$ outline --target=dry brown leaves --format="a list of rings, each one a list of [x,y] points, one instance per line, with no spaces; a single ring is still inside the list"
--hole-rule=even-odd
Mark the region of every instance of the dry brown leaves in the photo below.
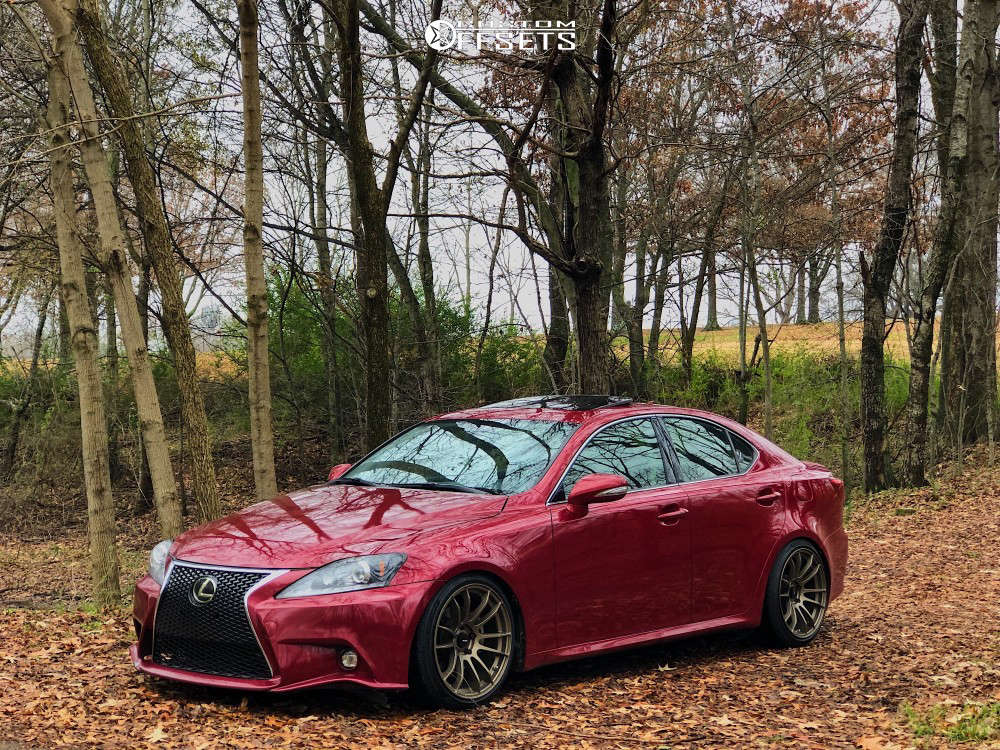
[[[53,600],[71,598],[85,581],[84,547],[79,537],[33,546],[0,541],[1,587],[16,589],[20,607],[9,606],[13,596],[0,594],[0,678],[0,748],[45,746],[280,747],[557,747],[849,747],[886,750],[918,745],[937,747],[941,738],[916,738],[899,707],[1000,700],[998,603],[1000,599],[1000,554],[998,550],[1000,471],[969,463],[961,476],[942,480],[938,491],[880,496],[856,511],[849,525],[852,553],[847,592],[832,607],[822,634],[810,648],[784,651],[763,648],[751,634],[722,634],[546,668],[515,677],[507,693],[492,705],[463,713],[425,711],[405,697],[323,691],[287,696],[253,695],[189,688],[145,678],[133,671],[125,652],[131,635],[127,615],[53,608]],[[126,568],[141,569],[140,539]],[[897,508],[915,508],[913,515],[897,515]]]

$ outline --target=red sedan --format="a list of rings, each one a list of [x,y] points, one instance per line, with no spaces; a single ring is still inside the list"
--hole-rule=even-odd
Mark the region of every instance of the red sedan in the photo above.
[[[780,645],[806,645],[817,635],[829,602],[842,592],[848,545],[842,524],[843,484],[821,465],[804,463],[743,426],[713,414],[601,396],[557,396],[521,399],[439,416],[400,433],[355,465],[334,467],[329,483],[275,498],[161,543],[151,552],[149,573],[135,586],[133,663],[144,673],[186,682],[243,689],[281,691],[345,682],[381,689],[416,688],[438,705],[462,708],[491,699],[513,670],[709,631],[764,626]]]

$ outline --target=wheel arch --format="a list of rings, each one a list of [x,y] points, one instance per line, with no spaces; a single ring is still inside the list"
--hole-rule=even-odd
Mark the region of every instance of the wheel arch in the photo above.
[[[511,604],[517,630],[517,637],[515,641],[515,656],[513,671],[522,671],[527,642],[525,618],[520,600],[513,586],[502,571],[493,566],[479,561],[466,564],[451,570],[441,576],[422,604],[416,623],[420,622],[434,598],[443,587],[455,579],[467,576],[479,576],[489,579],[504,592]],[[409,645],[411,669],[414,661],[418,628],[414,626]]]
[[[832,589],[831,566],[828,551],[820,539],[808,529],[797,528],[792,530],[775,543],[758,581],[755,599],[756,605],[750,615],[755,618],[758,624],[763,620],[763,612],[766,601],[767,584],[772,571],[781,552],[793,542],[801,540],[807,542],[817,549],[825,568],[829,584]]]

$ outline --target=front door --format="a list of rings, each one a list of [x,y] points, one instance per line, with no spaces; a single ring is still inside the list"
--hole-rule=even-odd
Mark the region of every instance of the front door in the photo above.
[[[634,418],[604,426],[583,446],[564,478],[562,488],[567,495],[578,478],[591,473],[621,474],[628,481],[630,490],[622,500],[590,506],[586,515],[574,519],[563,503],[551,506],[553,528],[559,645],[570,646],[689,623],[690,597],[690,530],[686,492],[676,485],[652,419]]]

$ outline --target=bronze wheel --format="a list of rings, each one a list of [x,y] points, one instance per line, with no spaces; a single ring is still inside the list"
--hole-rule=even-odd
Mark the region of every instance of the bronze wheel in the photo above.
[[[511,658],[513,645],[512,620],[508,605],[491,587],[478,583],[469,583],[454,591],[438,614],[435,630],[435,660],[439,676],[448,689],[461,699],[476,700],[493,691],[504,677]]]
[[[807,639],[813,637],[821,626],[827,606],[828,590],[826,573],[824,564],[814,549],[808,546],[801,546],[788,556],[782,569],[779,592],[779,599],[782,616],[787,627],[798,638]]]
[[[805,646],[814,639],[822,626],[829,601],[829,576],[822,553],[811,541],[798,539],[790,543],[778,554],[770,574],[764,603],[763,624],[778,644],[788,646]]]
[[[432,599],[418,627],[414,648],[414,671],[415,685],[434,705],[455,708],[469,707],[488,701],[502,686],[516,661],[518,642],[518,621],[510,598],[496,580],[481,574],[469,574],[450,581]]]

